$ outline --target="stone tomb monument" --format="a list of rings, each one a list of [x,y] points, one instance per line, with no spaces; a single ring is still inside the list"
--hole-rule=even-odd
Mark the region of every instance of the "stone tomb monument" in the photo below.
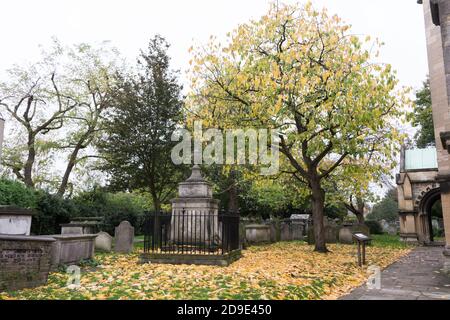
[[[6,290],[17,290],[25,288],[30,288],[46,284],[51,266],[51,255],[55,238],[42,236],[38,237],[26,236],[0,235],[0,292]]]
[[[0,206],[0,234],[9,235],[30,235],[31,226],[33,211],[28,209],[25,209],[13,206]]]
[[[55,239],[52,250],[51,259],[52,269],[62,265],[78,264],[80,261],[93,259],[95,251],[95,242],[96,234],[69,234],[64,235],[57,235],[45,236],[47,237],[51,237]]]
[[[65,235],[74,234],[95,234],[98,230],[101,223],[102,217],[78,217],[71,219],[70,223],[66,224],[61,224],[61,234]]]
[[[134,232],[134,227],[127,221],[122,221],[119,226],[115,228],[115,242],[114,251],[117,253],[125,253],[127,254],[133,252]]]
[[[256,243],[263,243],[270,242],[271,240],[271,230],[270,225],[256,224],[245,225],[245,233],[247,242],[251,244]]]
[[[195,165],[189,178],[179,184],[178,193],[178,198],[171,200],[172,206],[172,215],[154,215],[151,220],[149,231],[145,236],[144,245],[144,252],[140,257],[140,263],[192,264],[226,266],[240,258],[241,254],[239,238],[241,232],[244,233],[244,227],[240,231],[238,215],[219,214],[219,200],[213,199],[212,186],[202,176],[199,166]]]
[[[212,192],[212,186],[202,177],[200,167],[196,165],[192,168],[192,175],[184,182],[180,183],[178,191],[179,197],[172,200],[172,216],[170,232],[170,242],[175,245],[182,243],[196,245],[204,244],[209,247],[215,244],[219,244],[221,240],[221,232],[219,224],[218,214],[219,200],[213,199]]]

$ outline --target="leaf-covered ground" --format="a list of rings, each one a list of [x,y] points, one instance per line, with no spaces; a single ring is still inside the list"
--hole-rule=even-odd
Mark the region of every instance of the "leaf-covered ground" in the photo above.
[[[222,267],[178,265],[138,264],[138,253],[127,255],[101,254],[96,255],[96,263],[84,265],[81,277],[81,286],[77,288],[67,288],[68,275],[62,271],[50,274],[47,286],[0,294],[0,299],[334,299],[365,282],[369,275],[365,268],[359,268],[356,263],[356,247],[351,245],[329,245],[330,253],[325,255],[313,252],[313,247],[299,242],[291,242],[252,247],[243,251],[243,257],[228,267]],[[411,248],[381,237],[374,245],[367,248],[368,263],[384,268],[408,253]]]

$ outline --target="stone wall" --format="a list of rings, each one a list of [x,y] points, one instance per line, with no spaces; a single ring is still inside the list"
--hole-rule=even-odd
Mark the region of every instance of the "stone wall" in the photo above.
[[[418,172],[405,170],[404,165],[404,160],[402,157],[401,162],[401,171],[397,176],[397,188],[400,222],[400,235],[403,240],[409,242],[426,241],[429,236],[426,231],[427,223],[420,217],[427,213],[425,212],[421,212],[421,202],[428,192],[432,192],[440,187],[439,183],[435,181],[439,171],[431,169]]]
[[[51,263],[51,255],[52,245],[56,240],[48,237],[36,237],[14,236],[0,235],[0,291],[9,290],[16,290],[44,285],[46,284]]]
[[[450,106],[450,3],[447,1],[439,1],[434,3],[440,7],[435,13],[439,13],[440,26],[435,25],[432,19],[432,9],[430,5],[430,1],[423,1],[423,7],[424,11],[427,45],[430,79],[430,83],[433,113],[433,117],[435,132],[439,173],[437,180],[440,182],[442,191],[441,198],[443,213],[447,250],[447,252],[450,256],[450,158],[449,151],[450,115],[449,104]]]

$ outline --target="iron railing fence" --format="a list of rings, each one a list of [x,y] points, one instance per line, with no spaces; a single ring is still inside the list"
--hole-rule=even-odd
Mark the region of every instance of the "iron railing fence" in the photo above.
[[[224,214],[218,214],[213,211],[210,212],[198,210],[180,210],[172,213],[148,213],[144,225],[144,252],[147,253],[205,255],[224,255],[240,248],[239,241],[239,226],[240,218],[238,215]]]

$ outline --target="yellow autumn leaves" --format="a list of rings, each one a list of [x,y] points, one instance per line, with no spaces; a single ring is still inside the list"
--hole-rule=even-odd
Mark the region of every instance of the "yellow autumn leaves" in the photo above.
[[[356,263],[356,247],[351,245],[329,245],[330,253],[325,255],[313,252],[313,247],[300,242],[293,242],[251,247],[243,252],[243,257],[228,267],[219,267],[182,265],[138,264],[138,253],[130,255],[101,255],[97,257],[102,265],[82,271],[81,288],[71,289],[66,288],[67,275],[63,273],[54,273],[50,276],[48,286],[23,290],[8,294],[0,294],[0,299],[166,299],[335,299],[365,282],[368,276],[365,268],[359,268]],[[406,248],[384,248],[373,246],[367,248],[368,263],[384,268],[410,251]]]

